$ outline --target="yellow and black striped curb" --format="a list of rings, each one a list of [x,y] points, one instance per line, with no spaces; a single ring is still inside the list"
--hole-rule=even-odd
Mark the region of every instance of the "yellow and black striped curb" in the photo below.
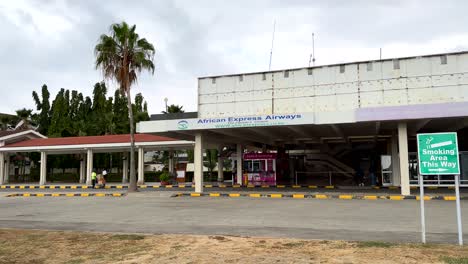
[[[171,196],[174,197],[239,197],[262,198],[283,198],[306,199],[330,199],[353,200],[420,200],[419,196],[413,195],[404,196],[400,195],[363,195],[341,194],[336,195],[326,194],[285,194],[277,193],[273,194],[251,193],[178,193]],[[454,201],[456,196],[424,196],[424,200],[437,200]],[[461,197],[462,200],[468,200],[468,197]]]
[[[7,197],[121,197],[127,195],[124,193],[14,193],[16,194],[11,194],[5,196]]]
[[[330,189],[334,189],[336,186],[326,186],[304,185],[238,185],[210,184],[206,184],[203,188],[307,188],[314,189],[319,188]],[[93,186],[81,185],[45,185],[41,186],[37,185],[0,185],[0,189],[89,189]],[[179,184],[177,185],[139,185],[138,188],[194,188],[194,185]],[[106,189],[125,189],[129,187],[126,185],[108,185],[103,188]]]
[[[307,185],[241,185],[233,184],[235,185],[215,184],[206,184],[203,188],[276,188],[280,189],[285,188],[297,188],[320,189],[340,189],[340,187],[335,186],[331,185],[327,186]],[[0,185],[0,189],[91,189],[93,186],[81,185],[45,185],[41,186],[37,185]],[[194,188],[194,185],[184,184],[179,184],[177,185],[139,185],[138,188],[156,188],[154,189],[162,188]],[[126,189],[129,187],[126,185],[107,185],[102,189]],[[441,189],[454,189],[454,186],[426,186],[425,188],[430,190]],[[398,190],[401,188],[397,186],[374,186],[373,189],[379,189]],[[418,189],[418,186],[411,186],[410,189]]]

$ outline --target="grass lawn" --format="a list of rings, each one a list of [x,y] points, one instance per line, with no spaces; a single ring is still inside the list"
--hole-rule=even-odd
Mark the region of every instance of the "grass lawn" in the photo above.
[[[355,264],[378,263],[429,263],[468,264],[468,247],[461,247],[454,245],[397,244],[378,242],[358,242],[330,241],[248,237],[183,235],[147,235],[71,232],[0,229],[0,263],[66,263],[70,264],[87,263],[252,263],[320,263]]]

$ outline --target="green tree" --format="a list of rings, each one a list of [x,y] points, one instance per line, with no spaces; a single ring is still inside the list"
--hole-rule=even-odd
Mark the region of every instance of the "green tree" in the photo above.
[[[137,82],[138,76],[144,69],[154,74],[154,65],[153,60],[155,52],[154,46],[145,39],[140,37],[136,32],[136,25],[130,26],[125,22],[111,26],[109,35],[103,34],[100,38],[98,43],[95,47],[95,55],[96,59],[95,64],[97,69],[101,69],[103,74],[104,78],[114,81],[118,83],[123,94],[126,94],[129,113],[130,133],[131,148],[130,153],[130,178],[129,191],[136,191],[137,189],[135,170],[135,158],[134,119],[131,98],[131,86]]]
[[[205,152],[204,163],[204,167],[205,165],[208,169],[210,180],[212,180],[213,176],[213,171],[217,164],[218,155],[218,151],[215,149],[207,149]]]
[[[129,133],[129,117],[127,105],[127,98],[124,96],[122,96],[120,91],[116,89],[114,97],[113,112],[113,122],[115,126],[115,128],[114,132],[117,134],[124,134]]]
[[[23,121],[23,126],[27,127],[30,121],[31,116],[32,112],[32,109],[28,109],[24,108],[22,109],[16,110],[16,114],[20,121]]]
[[[44,83],[41,90],[41,94],[42,100],[39,96],[34,90],[32,94],[36,105],[36,109],[41,112],[37,114],[33,115],[33,119],[38,125],[39,126],[38,131],[43,134],[46,135],[48,134],[48,129],[50,125],[50,104],[49,100],[50,98],[50,94],[48,90],[48,88]]]
[[[62,137],[71,135],[70,131],[69,108],[69,91],[62,88],[58,93],[52,104],[51,111],[51,120],[48,133],[48,136],[53,137]]]
[[[163,114],[174,113],[184,113],[183,106],[181,106],[172,104],[167,107],[167,111],[162,111]]]

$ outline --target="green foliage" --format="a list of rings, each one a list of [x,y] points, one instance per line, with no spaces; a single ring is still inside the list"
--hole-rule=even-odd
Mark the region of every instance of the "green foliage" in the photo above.
[[[208,169],[208,170],[210,177],[212,176],[214,168],[215,168],[217,164],[218,154],[218,150],[214,149],[210,149],[205,151],[204,164]]]
[[[184,113],[183,106],[181,106],[172,104],[167,107],[167,111],[162,111],[163,114],[174,113]]]
[[[48,134],[48,130],[50,123],[50,105],[49,101],[50,97],[50,94],[46,85],[44,84],[42,88],[41,94],[42,100],[34,90],[32,94],[35,102],[37,111],[41,111],[37,114],[34,114],[32,117],[33,121],[39,125],[38,131],[46,136]]]
[[[126,96],[122,96],[119,90],[115,91],[114,97],[107,97],[107,88],[104,82],[94,84],[93,95],[92,99],[75,90],[71,90],[60,89],[52,103],[52,107],[48,110],[48,101],[49,93],[45,84],[42,89],[42,99],[41,101],[36,92],[32,92],[39,112],[31,114],[32,110],[22,109],[17,111],[18,117],[22,119],[26,119],[32,115],[33,122],[39,125],[39,131],[50,137],[87,136],[113,134],[124,134],[129,133],[129,119]],[[137,94],[135,98],[134,115],[137,122],[149,120],[149,115],[147,110],[146,102],[141,94]],[[11,117],[5,116],[5,120],[0,119],[6,123],[11,123]]]
[[[163,171],[159,176],[159,180],[162,182],[166,182],[168,181],[170,177],[168,172],[167,171]]]

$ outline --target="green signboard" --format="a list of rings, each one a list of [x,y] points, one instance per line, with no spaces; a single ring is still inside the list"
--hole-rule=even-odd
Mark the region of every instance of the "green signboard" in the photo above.
[[[460,174],[459,159],[458,152],[457,133],[439,133],[417,134],[419,169],[419,173],[422,175],[451,175]]]

